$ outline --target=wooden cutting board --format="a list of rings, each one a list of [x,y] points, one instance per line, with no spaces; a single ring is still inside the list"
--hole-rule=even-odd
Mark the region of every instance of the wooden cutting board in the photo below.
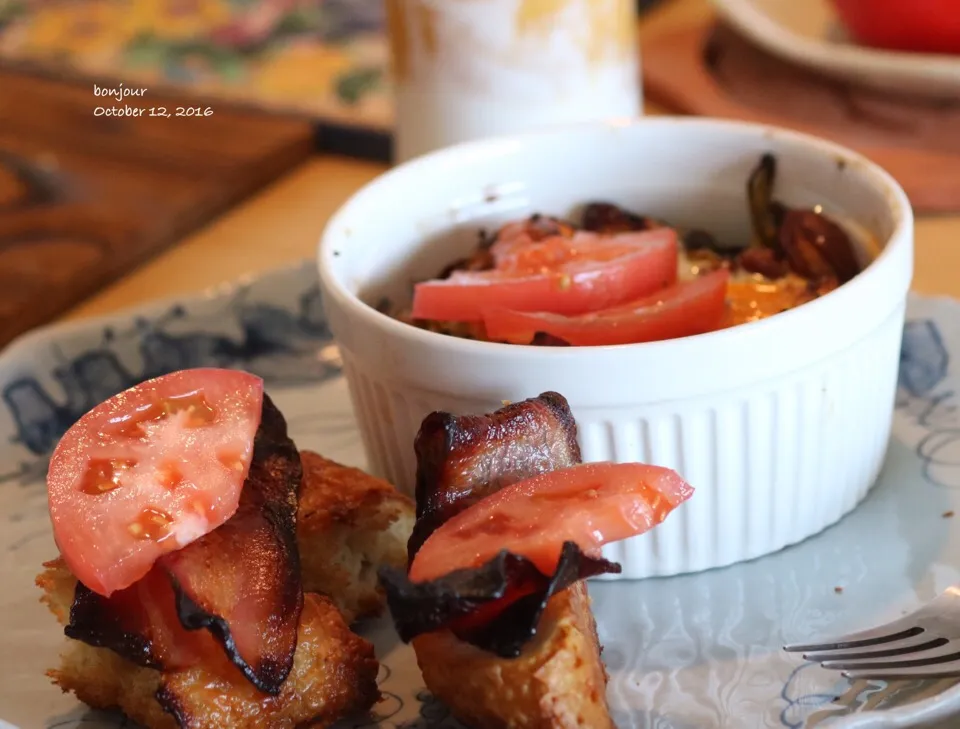
[[[314,131],[309,122],[232,109],[223,104],[150,93],[118,100],[95,95],[92,81],[69,83],[0,70],[0,347],[25,330],[44,323],[170,245],[308,157],[314,148]],[[100,107],[142,109],[140,116],[108,116],[96,111]],[[199,110],[193,116],[177,116],[179,108]]]
[[[904,188],[917,212],[926,213],[960,212],[960,99],[945,100],[916,97],[898,97],[826,78],[765,53],[726,27],[710,24],[691,27],[651,39],[643,48],[645,96],[681,113],[744,120],[786,127],[823,137],[857,150],[887,169]]]

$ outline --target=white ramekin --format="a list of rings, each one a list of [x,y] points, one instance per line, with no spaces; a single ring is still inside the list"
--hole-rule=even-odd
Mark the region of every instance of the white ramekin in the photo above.
[[[890,434],[906,298],[912,275],[912,211],[904,192],[888,174],[858,154],[816,138],[764,126],[704,119],[651,118],[625,124],[595,123],[471,143],[433,153],[392,170],[358,192],[328,223],[319,251],[319,271],[326,312],[339,345],[371,469],[410,493],[416,468],[412,444],[422,418],[433,410],[482,413],[551,389],[566,396],[577,420],[584,460],[642,461],[673,468],[697,488],[694,497],[651,533],[608,547],[605,556],[622,563],[624,579],[704,570],[758,557],[805,539],[839,520],[862,500],[879,474]],[[414,328],[381,314],[374,307],[384,296],[399,301],[410,298],[412,282],[431,276],[476,245],[476,230],[535,212],[564,215],[588,200],[607,200],[680,224],[705,228],[729,240],[748,240],[745,182],[763,152],[773,152],[779,163],[776,197],[792,206],[822,205],[826,212],[868,230],[883,251],[863,273],[827,296],[766,320],[700,336],[649,344],[584,348],[537,348],[462,340]]]

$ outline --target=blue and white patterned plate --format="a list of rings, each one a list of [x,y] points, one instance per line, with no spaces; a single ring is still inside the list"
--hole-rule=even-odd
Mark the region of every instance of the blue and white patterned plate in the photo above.
[[[920,725],[960,725],[960,686],[951,681],[852,683],[781,651],[780,646],[881,623],[914,609],[960,579],[960,371],[948,354],[960,348],[960,303],[913,297],[905,337],[894,436],[879,484],[855,512],[817,537],[763,559],[707,573],[629,583],[596,583],[591,588],[611,678],[609,695],[619,729],[809,728],[882,729]],[[42,562],[54,555],[43,482],[47,456],[60,434],[94,403],[142,379],[175,369],[208,365],[243,368],[261,375],[287,419],[297,443],[349,464],[365,465],[336,349],[325,322],[311,263],[184,300],[151,305],[131,313],[37,331],[0,353],[0,727],[35,729],[124,726],[122,717],[90,712],[49,684],[43,672],[55,664],[62,635],[38,599],[34,579]],[[400,645],[385,619],[365,630],[378,646],[384,700],[374,716],[343,725],[402,729],[454,729],[458,726],[424,689],[411,650]]]

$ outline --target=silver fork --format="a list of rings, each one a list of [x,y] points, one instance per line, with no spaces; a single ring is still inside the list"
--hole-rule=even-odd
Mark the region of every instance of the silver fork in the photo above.
[[[826,669],[841,670],[843,675],[851,679],[865,679],[936,678],[960,676],[960,585],[950,588],[922,608],[899,619],[875,628],[838,637],[831,641],[815,644],[796,644],[784,646],[785,651],[802,653],[805,659],[818,662]]]

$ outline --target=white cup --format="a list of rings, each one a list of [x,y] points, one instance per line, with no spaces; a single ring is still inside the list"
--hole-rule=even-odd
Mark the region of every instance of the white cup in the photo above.
[[[396,92],[395,161],[401,162],[439,148],[474,139],[513,133],[555,124],[636,117],[643,113],[635,0],[386,0]]]

